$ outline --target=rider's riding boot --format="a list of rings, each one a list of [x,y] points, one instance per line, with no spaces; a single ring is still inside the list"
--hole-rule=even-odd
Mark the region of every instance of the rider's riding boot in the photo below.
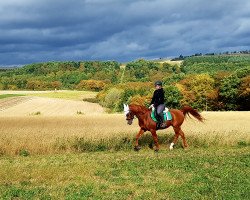
[[[160,129],[161,128],[162,120],[160,116],[158,115],[156,116],[157,120],[157,129]]]
[[[166,123],[164,119],[163,113],[161,114],[160,115],[161,121],[160,128],[166,128]]]

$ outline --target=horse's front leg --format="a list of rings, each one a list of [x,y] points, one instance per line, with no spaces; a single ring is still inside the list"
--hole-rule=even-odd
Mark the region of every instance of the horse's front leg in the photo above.
[[[158,137],[156,133],[156,130],[150,130],[151,133],[155,144],[156,146],[156,147],[155,151],[159,151],[159,148]]]
[[[139,151],[141,148],[139,145],[139,139],[145,131],[144,129],[143,131],[142,127],[136,136],[136,141],[134,149],[135,151]]]

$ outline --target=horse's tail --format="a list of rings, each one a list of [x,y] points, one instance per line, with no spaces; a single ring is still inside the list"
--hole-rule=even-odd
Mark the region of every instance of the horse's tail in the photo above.
[[[202,122],[204,121],[204,119],[201,115],[197,110],[192,108],[193,107],[188,106],[184,106],[181,110],[183,113],[185,118],[187,114],[190,118],[189,114],[190,114],[198,120]]]

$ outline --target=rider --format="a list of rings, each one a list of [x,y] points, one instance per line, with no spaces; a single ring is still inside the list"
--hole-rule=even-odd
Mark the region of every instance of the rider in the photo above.
[[[164,95],[164,91],[162,87],[162,83],[161,81],[156,81],[155,84],[156,91],[155,89],[150,105],[151,103],[151,106],[149,108],[155,107],[157,116],[159,123],[157,125],[158,128],[166,128],[166,124],[164,118],[163,112],[165,109],[165,103],[164,105],[165,100]]]

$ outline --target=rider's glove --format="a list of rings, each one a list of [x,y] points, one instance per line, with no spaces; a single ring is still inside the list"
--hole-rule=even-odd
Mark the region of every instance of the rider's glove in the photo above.
[[[149,108],[150,109],[154,107],[154,104],[151,104]]]

